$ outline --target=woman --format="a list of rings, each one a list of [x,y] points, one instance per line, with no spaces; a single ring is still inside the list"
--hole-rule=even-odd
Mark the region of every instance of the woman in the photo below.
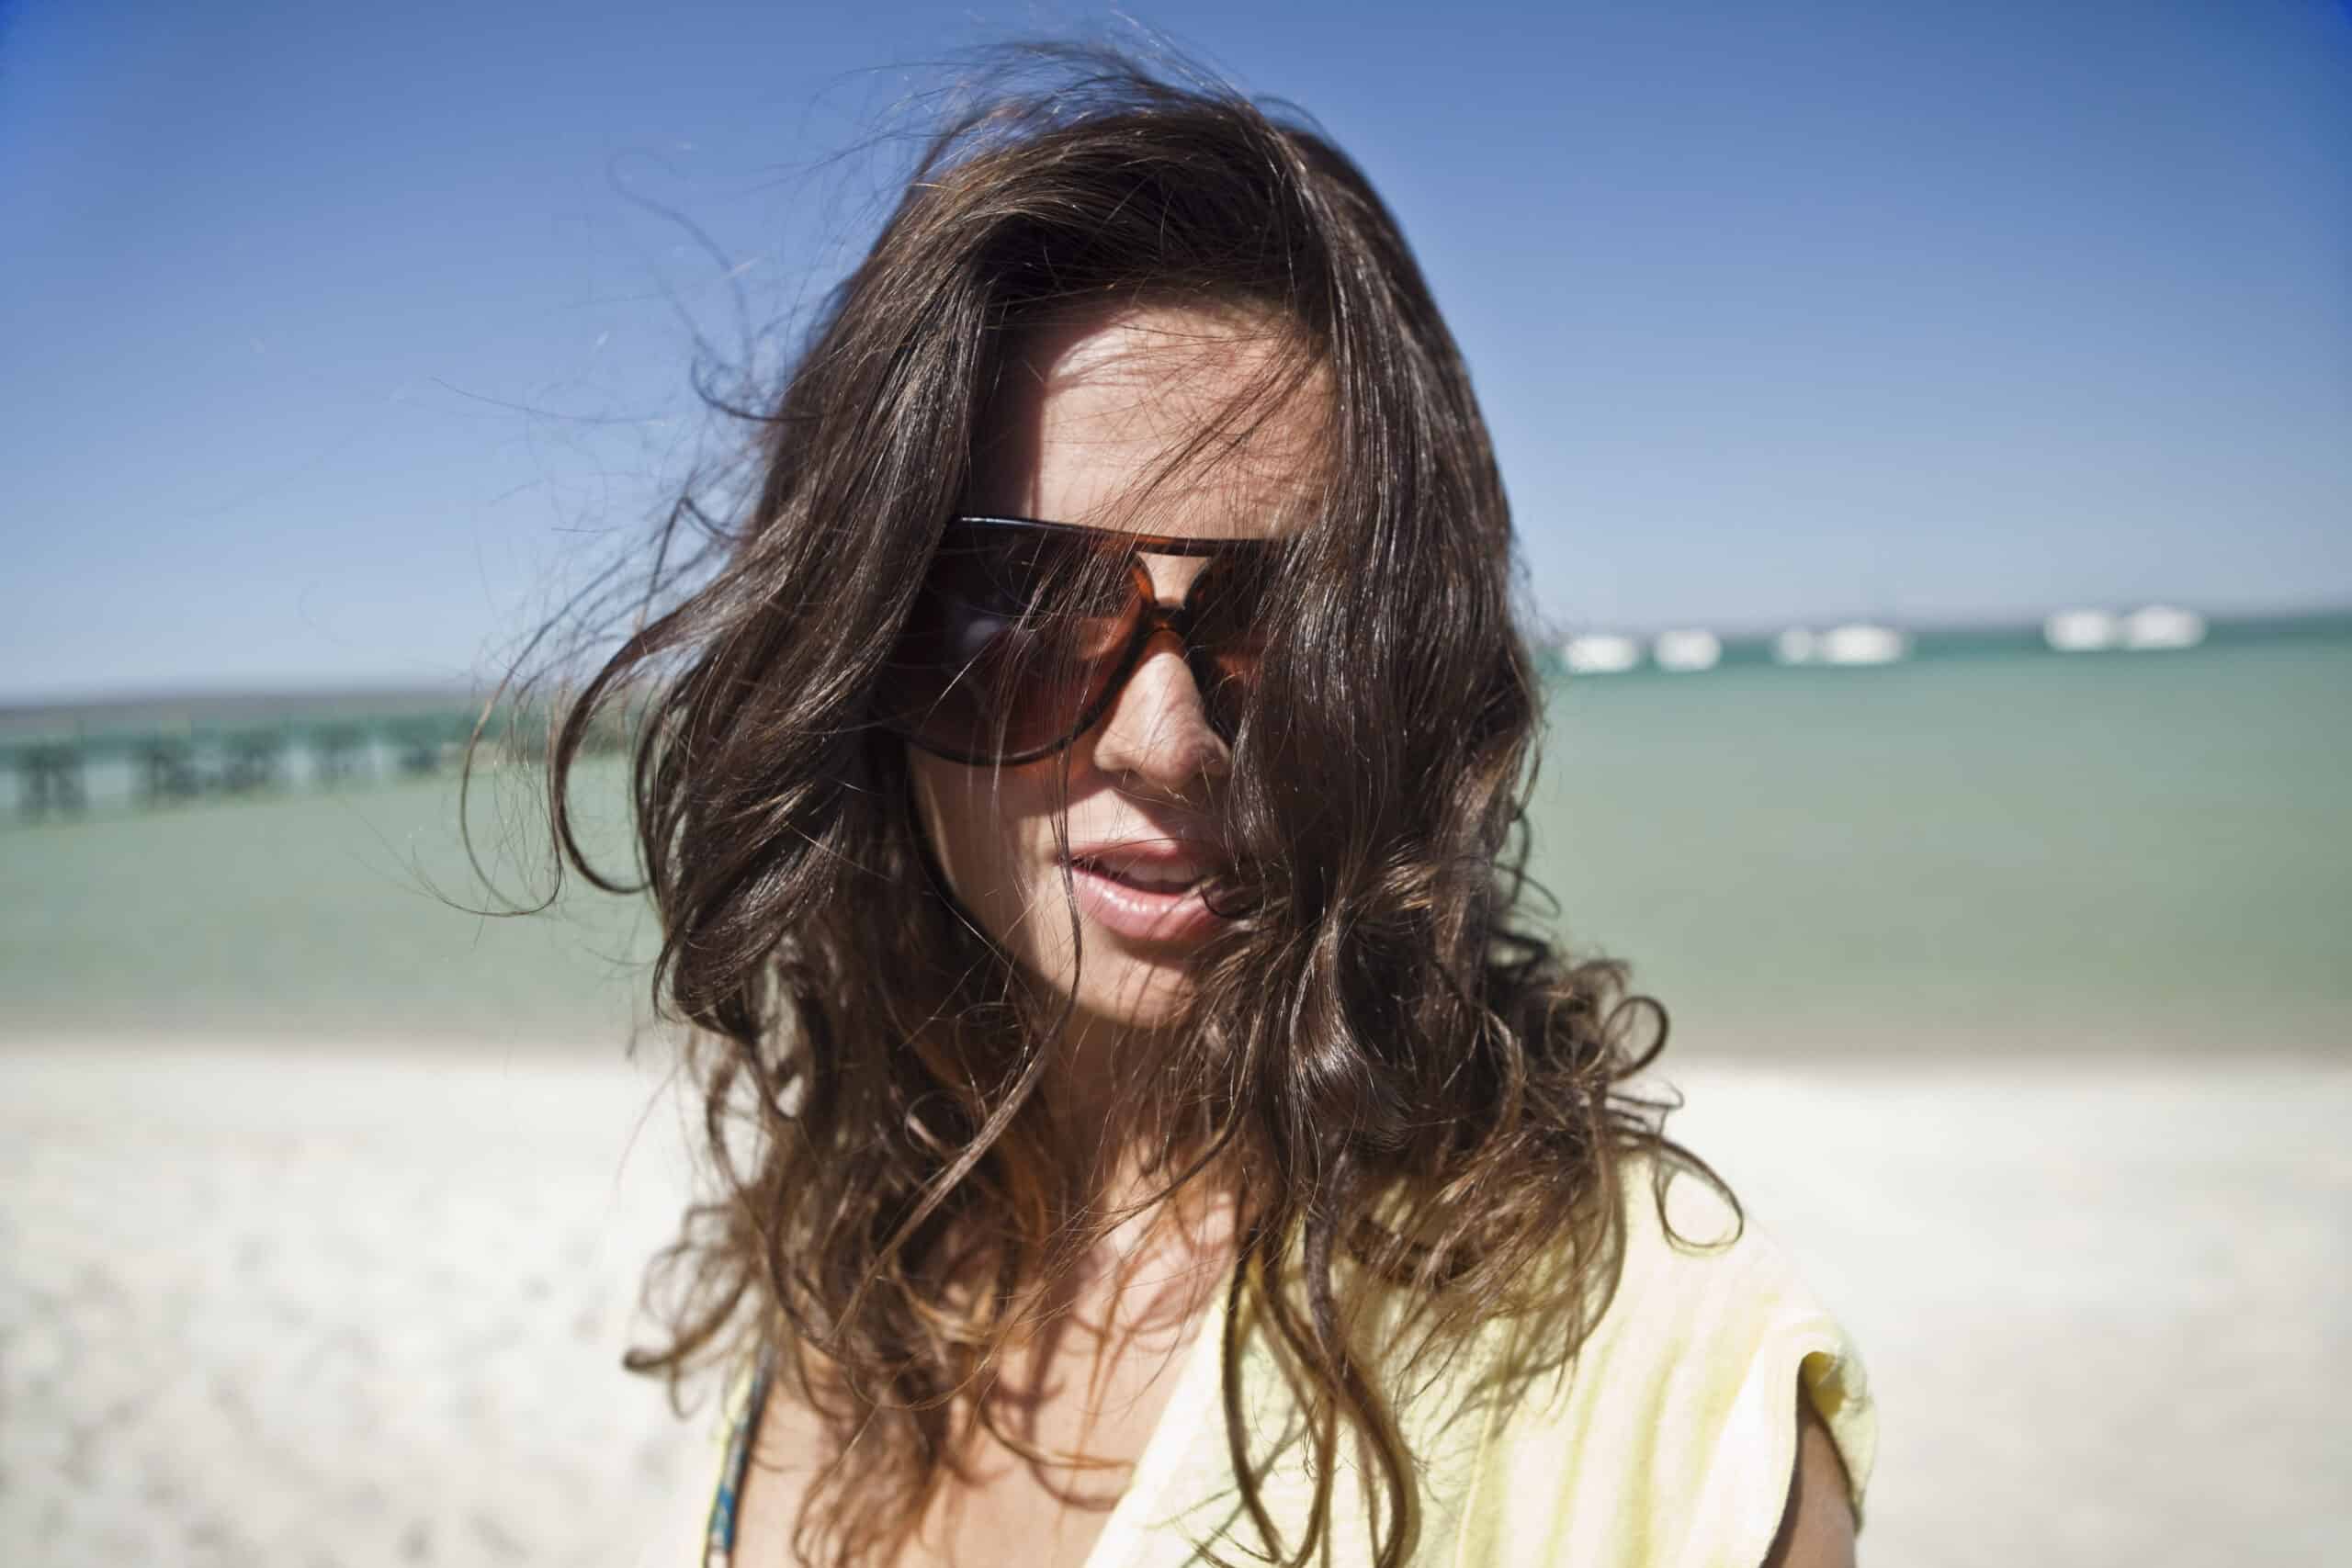
[[[1860,1366],[1843,1337],[1625,1084],[1663,1021],[1607,963],[1572,964],[1515,917],[1538,692],[1510,608],[1508,505],[1466,372],[1393,218],[1341,152],[1219,89],[1168,84],[1117,61],[1065,57],[1052,92],[993,98],[937,140],[863,263],[824,310],[760,437],[756,484],[692,570],[575,704],[555,746],[556,795],[602,710],[649,692],[634,772],[641,852],[664,927],[660,993],[693,1028],[723,1191],[671,1250],[672,1338],[631,1363],[677,1378],[718,1359],[737,1367],[709,1562],[909,1564],[1830,1562],[1847,1561],[1871,1431]]]

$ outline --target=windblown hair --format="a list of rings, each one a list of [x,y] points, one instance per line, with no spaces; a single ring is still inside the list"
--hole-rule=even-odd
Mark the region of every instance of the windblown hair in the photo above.
[[[637,713],[632,783],[640,869],[662,920],[656,998],[686,1024],[722,1191],[695,1210],[657,1269],[669,1338],[628,1363],[673,1380],[756,1347],[832,1425],[838,1450],[807,1495],[795,1542],[809,1562],[877,1562],[899,1545],[991,1416],[965,1401],[1109,1222],[1086,1185],[1089,1149],[1040,1093],[1070,1014],[995,951],[944,886],[913,810],[907,745],[881,721],[876,685],[967,478],[998,377],[1037,325],[1106,304],[1186,304],[1255,312],[1291,342],[1274,394],[1311,381],[1329,403],[1311,509],[1274,567],[1262,667],[1238,728],[1220,816],[1233,852],[1232,916],[1200,950],[1176,1047],[1149,1065],[1151,1170],[1166,1192],[1224,1172],[1241,1203],[1224,1353],[1227,1422],[1255,1555],[1303,1563],[1332,1529],[1328,1484],[1306,1519],[1275,1517],[1240,1407],[1239,1335],[1261,1324],[1296,1400],[1312,1472],[1329,1478],[1345,1444],[1366,1456],[1377,1561],[1402,1562],[1421,1525],[1400,1410],[1411,1375],[1504,1316],[1556,1324],[1551,1364],[1564,1363],[1613,1286],[1621,1246],[1620,1162],[1634,1155],[1688,1160],[1660,1132],[1661,1108],[1624,1088],[1664,1040],[1664,1017],[1610,961],[1574,962],[1521,912],[1540,699],[1514,610],[1509,507],[1467,372],[1397,224],[1359,168],[1318,133],[1226,90],[1089,51],[1055,51],[940,130],[861,264],[823,306],[775,402],[755,413],[755,479],[729,512],[682,502],[661,535],[656,593],[636,630],[568,705],[552,742],[552,808],[566,861],[605,887],[566,811],[571,771],[616,707]],[[1373,1296],[1409,1304],[1373,1336]]]

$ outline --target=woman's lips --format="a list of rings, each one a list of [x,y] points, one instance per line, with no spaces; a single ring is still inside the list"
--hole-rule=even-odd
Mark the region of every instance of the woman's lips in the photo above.
[[[1073,860],[1069,866],[1076,899],[1082,913],[1102,928],[1134,941],[1166,942],[1197,941],[1220,924],[1220,918],[1209,909],[1201,893],[1210,878],[1205,874],[1183,888],[1152,889],[1125,880],[1106,866],[1085,860]],[[1167,874],[1146,862],[1134,868],[1146,874]]]

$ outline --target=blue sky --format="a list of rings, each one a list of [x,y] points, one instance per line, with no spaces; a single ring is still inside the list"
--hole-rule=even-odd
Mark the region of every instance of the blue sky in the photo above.
[[[1129,8],[1252,90],[1295,100],[1358,156],[1397,209],[1465,347],[1505,461],[1535,600],[1565,626],[1760,626],[1867,614],[1933,622],[2165,599],[2224,612],[2352,603],[2352,16],[2342,0],[1942,5],[1258,4]],[[1111,21],[1102,10],[941,6],[116,4],[0,2],[0,702],[107,692],[439,682],[488,667],[565,585],[640,525],[711,436],[687,382],[695,333],[740,342],[729,275],[755,324],[781,319],[823,287],[876,217],[892,152],[842,161],[959,48]],[[654,207],[684,214],[718,246],[717,260]]]

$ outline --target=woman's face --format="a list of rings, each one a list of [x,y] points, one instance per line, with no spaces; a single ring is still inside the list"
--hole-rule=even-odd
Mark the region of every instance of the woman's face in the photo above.
[[[910,762],[920,817],[955,893],[992,940],[1032,974],[1075,996],[1080,1035],[1157,1027],[1172,1018],[1187,992],[1187,960],[1216,925],[1191,885],[1219,869],[1216,827],[1230,754],[1211,726],[1177,637],[1161,629],[1102,717],[1061,756],[1000,769],[955,763],[910,747]],[[970,512],[1204,537],[1261,536],[1276,532],[1310,494],[1327,394],[1312,377],[1287,401],[1200,443],[1285,350],[1273,325],[1251,311],[1128,307],[1035,332],[1008,365],[1001,393],[984,420],[967,507]],[[1140,556],[1159,601],[1179,603],[1208,558]],[[1054,831],[1068,768],[1068,856]],[[1062,880],[1067,858],[1077,907],[1076,942]]]

